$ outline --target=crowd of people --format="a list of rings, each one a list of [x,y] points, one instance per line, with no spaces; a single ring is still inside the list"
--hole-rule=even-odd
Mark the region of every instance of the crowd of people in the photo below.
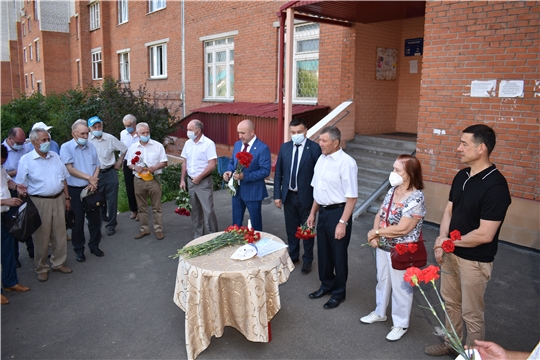
[[[167,164],[165,149],[160,142],[152,139],[149,125],[128,114],[123,119],[124,129],[118,138],[103,131],[105,127],[99,116],[76,120],[72,126],[72,139],[60,146],[51,140],[50,127],[41,122],[34,124],[27,140],[22,128],[12,128],[2,144],[1,193],[2,223],[2,290],[23,292],[31,289],[18,283],[17,272],[19,243],[8,231],[10,215],[29,197],[38,209],[42,224],[34,234],[24,241],[39,281],[47,281],[50,270],[69,275],[73,270],[66,266],[68,237],[65,224],[66,211],[73,211],[75,220],[71,238],[77,262],[85,262],[85,245],[97,258],[105,255],[100,246],[103,225],[108,236],[113,236],[117,225],[118,181],[117,170],[123,169],[131,219],[141,223],[135,240],[150,235],[148,205],[152,206],[153,228],[157,241],[164,239],[161,204],[162,189],[156,178]],[[273,195],[275,207],[283,209],[289,254],[294,264],[302,261],[301,275],[311,273],[314,256],[314,238],[301,241],[296,236],[297,227],[303,225],[316,229],[319,288],[307,296],[312,300],[331,295],[323,309],[336,309],[345,299],[348,274],[348,248],[352,234],[352,215],[358,196],[358,170],[356,161],[341,148],[341,132],[336,126],[330,126],[321,130],[318,143],[307,138],[307,124],[301,119],[293,119],[289,127],[291,140],[281,145],[275,166]],[[465,167],[455,176],[441,221],[439,234],[433,248],[435,258],[441,266],[441,293],[446,305],[451,323],[464,343],[484,345],[484,296],[497,250],[498,235],[511,200],[507,182],[489,158],[496,142],[495,132],[488,126],[479,124],[464,128],[457,151]],[[390,188],[374,219],[373,228],[366,235],[368,244],[375,248],[377,271],[375,310],[359,319],[362,324],[385,323],[388,304],[392,298],[392,328],[385,339],[398,341],[408,330],[414,290],[404,279],[405,271],[392,267],[392,245],[421,242],[422,223],[426,213],[421,165],[416,157],[404,154],[397,158],[389,177]],[[271,173],[271,154],[268,146],[256,136],[254,123],[246,118],[237,125],[238,138],[222,179],[238,181],[238,189],[232,197],[232,224],[243,225],[246,208],[254,230],[263,230],[262,202],[268,195],[265,180]],[[212,173],[217,165],[216,143],[204,135],[204,123],[193,119],[187,126],[187,140],[180,155],[184,161],[178,188],[188,189],[192,208],[191,216],[194,238],[218,231],[217,217],[214,209]],[[428,355],[456,355],[447,339],[442,343],[425,348]],[[455,229],[462,235],[453,253],[444,253],[441,245]],[[97,191],[103,192],[106,206],[87,207],[84,197]],[[252,158],[250,166],[237,171],[239,152],[249,152]],[[90,237],[86,245],[84,226],[86,222]],[[2,305],[10,302],[2,293]]]

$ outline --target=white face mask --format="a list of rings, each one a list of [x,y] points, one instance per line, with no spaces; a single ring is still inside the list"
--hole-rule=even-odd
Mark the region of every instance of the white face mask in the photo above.
[[[192,140],[193,140],[197,137],[194,131],[189,131],[188,129],[187,133],[187,137]]]
[[[291,136],[291,140],[292,140],[294,144],[301,144],[303,141],[305,137],[304,138],[304,133],[298,133],[300,134],[295,134]]]
[[[403,177],[398,174],[394,172],[391,172],[389,176],[389,181],[392,187],[398,186],[402,184],[403,184]]]

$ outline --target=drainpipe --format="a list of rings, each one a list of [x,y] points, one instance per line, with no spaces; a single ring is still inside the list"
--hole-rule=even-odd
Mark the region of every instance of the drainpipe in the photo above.
[[[287,38],[286,44],[287,48],[285,56],[285,68],[287,69],[285,83],[285,108],[284,125],[282,128],[284,132],[284,142],[289,140],[288,124],[292,119],[292,92],[293,86],[292,82],[293,76],[293,59],[294,37],[294,12],[292,8],[288,8],[286,16]]]
[[[185,10],[185,0],[181,0],[181,23],[182,23],[181,27],[182,31],[181,38],[182,66],[182,88],[181,92],[182,104],[182,118],[186,117],[186,111],[185,90],[186,85],[185,80],[185,34],[184,36],[185,30],[184,18]]]
[[[284,36],[285,18],[285,14],[281,12],[278,12],[279,22],[279,28],[278,51],[278,132],[278,138],[283,139],[283,142],[285,142],[284,133],[284,122],[283,115],[284,109],[283,96],[284,98],[283,89],[284,61]]]

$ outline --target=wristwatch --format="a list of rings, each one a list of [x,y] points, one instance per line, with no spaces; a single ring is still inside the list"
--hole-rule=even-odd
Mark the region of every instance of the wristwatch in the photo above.
[[[340,218],[339,223],[341,223],[347,226],[348,224],[348,223],[341,219]]]
[[[380,233],[378,228],[375,232],[376,235],[379,236],[380,236]]]

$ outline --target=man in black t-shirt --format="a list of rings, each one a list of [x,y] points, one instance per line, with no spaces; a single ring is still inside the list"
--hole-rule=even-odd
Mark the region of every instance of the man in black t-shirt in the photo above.
[[[490,161],[489,156],[496,143],[495,132],[489,126],[478,124],[464,129],[457,152],[461,155],[461,161],[469,167],[458,172],[453,181],[448,202],[441,220],[439,237],[437,237],[434,247],[435,258],[441,266],[441,294],[445,302],[448,315],[459,337],[463,340],[463,322],[467,330],[467,339],[465,344],[474,344],[474,340],[483,340],[485,335],[484,316],[484,293],[491,275],[493,261],[497,251],[499,231],[511,201],[507,180]],[[446,339],[445,343],[430,346],[425,349],[426,354],[434,356],[449,355],[457,355]],[[440,245],[449,238],[449,233],[457,229],[461,234],[461,240],[454,242],[455,248],[454,252],[445,254]],[[446,329],[452,329],[447,318]]]

